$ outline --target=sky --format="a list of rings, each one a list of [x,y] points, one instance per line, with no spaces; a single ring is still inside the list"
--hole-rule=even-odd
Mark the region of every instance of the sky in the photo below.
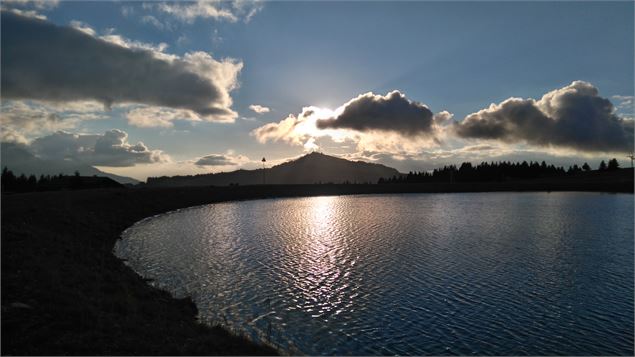
[[[592,165],[615,156],[624,165],[631,165],[625,156],[633,151],[634,87],[634,2],[260,2],[238,1],[210,2],[82,2],[10,0],[2,2],[2,141],[19,144],[40,158],[82,161],[105,171],[141,179],[151,176],[216,172],[258,167],[263,156],[269,166],[315,151],[346,158],[386,164],[403,172],[425,170],[466,161],[535,160],[564,165],[587,162]]]

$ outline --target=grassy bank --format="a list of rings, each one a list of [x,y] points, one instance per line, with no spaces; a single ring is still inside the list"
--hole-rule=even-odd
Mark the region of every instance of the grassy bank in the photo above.
[[[172,209],[214,201],[214,194],[201,190],[157,192],[142,190],[110,189],[2,195],[2,354],[39,355],[61,354],[88,355],[197,355],[229,354],[250,355],[276,354],[274,350],[232,335],[223,329],[206,327],[195,322],[196,307],[189,299],[173,300],[168,293],[152,288],[112,254],[113,247],[122,230],[144,217]]]
[[[633,171],[621,170],[614,174],[574,180],[570,178],[520,182],[488,183],[353,185],[321,185],[255,186],[212,188],[108,189],[10,194],[2,194],[1,256],[2,260],[2,354],[37,354],[128,355],[133,354],[154,355],[273,354],[274,350],[232,335],[224,330],[200,325],[195,321],[196,309],[190,299],[174,300],[166,293],[151,287],[112,254],[112,249],[121,232],[135,222],[146,217],[179,208],[221,201],[270,197],[371,193],[509,191],[588,191],[633,192]]]

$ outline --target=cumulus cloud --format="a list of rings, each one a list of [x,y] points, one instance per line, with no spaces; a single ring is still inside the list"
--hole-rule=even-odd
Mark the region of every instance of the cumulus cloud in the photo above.
[[[253,111],[258,114],[262,114],[270,112],[270,108],[263,106],[254,104],[249,106],[249,109]]]
[[[305,107],[298,116],[291,114],[286,118],[278,122],[269,123],[253,130],[251,133],[261,143],[281,141],[297,145],[303,145],[305,141],[314,135],[318,135],[315,125],[316,117],[318,108],[314,107]]]
[[[426,105],[407,99],[405,95],[395,90],[383,96],[370,93],[363,94],[345,104],[339,114],[335,117],[327,119],[321,119],[317,121],[317,127],[321,129],[331,128],[336,129],[351,129],[362,132],[369,131],[392,131],[407,136],[413,136],[432,133],[433,127],[433,114]]]
[[[425,105],[409,100],[399,91],[393,91],[384,96],[371,93],[363,94],[334,110],[314,106],[304,107],[301,113],[297,115],[291,114],[281,121],[266,124],[253,130],[251,134],[261,143],[272,142],[282,142],[304,147],[305,151],[318,150],[321,141],[343,144],[353,143],[359,151],[369,150],[378,151],[384,150],[393,153],[404,152],[413,153],[427,147],[439,145],[445,136],[445,128],[453,116],[447,110],[434,115]]]
[[[171,158],[159,150],[150,150],[141,141],[133,145],[128,142],[128,133],[114,128],[102,134],[77,134],[61,131],[33,140],[29,147],[35,155],[43,159],[64,160],[81,162],[90,165],[108,166],[115,167],[133,166],[140,163],[154,163],[167,162]]]
[[[136,103],[185,110],[202,119],[210,121],[232,122],[238,115],[231,109],[232,99],[229,93],[238,86],[237,78],[243,63],[233,59],[217,60],[205,52],[190,52],[181,57],[160,52],[161,48],[147,49],[135,47],[118,36],[110,35],[99,38],[72,27],[62,27],[43,21],[25,17],[2,11],[2,41],[1,46],[3,55],[1,87],[3,98],[44,100],[59,102],[89,100],[96,100],[108,107],[118,103]]]
[[[570,85],[548,92],[539,100],[515,98],[510,98],[498,104],[491,104],[490,107],[469,115],[461,122],[454,125],[454,130],[458,137],[497,140],[509,143],[523,142],[532,145],[546,147],[559,147],[589,152],[604,152],[633,151],[634,122],[617,116],[613,104],[606,98],[599,96],[598,89],[591,84],[583,81],[574,81]]]

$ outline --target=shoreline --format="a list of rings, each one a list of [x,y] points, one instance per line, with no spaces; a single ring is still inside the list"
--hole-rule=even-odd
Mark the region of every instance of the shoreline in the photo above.
[[[280,353],[272,348],[257,344],[220,328],[201,325],[196,320],[197,311],[191,299],[174,299],[166,292],[152,287],[112,253],[114,246],[123,231],[142,219],[183,208],[214,203],[252,199],[331,195],[398,193],[580,191],[633,193],[632,170],[629,175],[620,175],[620,179],[575,182],[564,180],[482,183],[353,185],[289,185],[214,187],[105,189],[2,194],[2,354],[54,354],[125,355],[140,354],[205,355],[218,354],[259,355]]]

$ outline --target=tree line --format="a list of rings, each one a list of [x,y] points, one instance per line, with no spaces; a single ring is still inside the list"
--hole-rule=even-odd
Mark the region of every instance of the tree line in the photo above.
[[[3,192],[23,192],[44,191],[68,189],[77,189],[107,187],[121,187],[121,185],[110,179],[105,177],[99,177],[95,176],[91,177],[80,176],[79,172],[75,171],[74,175],[65,175],[61,173],[58,175],[42,175],[38,178],[34,175],[27,176],[24,174],[17,176],[5,166],[2,171],[0,181],[0,185]]]
[[[505,161],[500,162],[483,162],[475,166],[468,162],[464,162],[458,168],[454,165],[445,166],[442,168],[435,169],[431,172],[409,172],[407,175],[395,176],[388,178],[380,178],[378,184],[395,183],[413,183],[436,182],[480,182],[503,181],[517,179],[528,179],[574,175],[581,172],[587,172],[592,170],[586,161],[582,166],[574,165],[565,170],[565,167],[557,167],[552,164],[548,165],[543,160],[541,163],[530,161],[526,161],[513,163]],[[614,158],[606,163],[603,159],[598,167],[598,171],[613,171],[619,169],[619,162]]]

